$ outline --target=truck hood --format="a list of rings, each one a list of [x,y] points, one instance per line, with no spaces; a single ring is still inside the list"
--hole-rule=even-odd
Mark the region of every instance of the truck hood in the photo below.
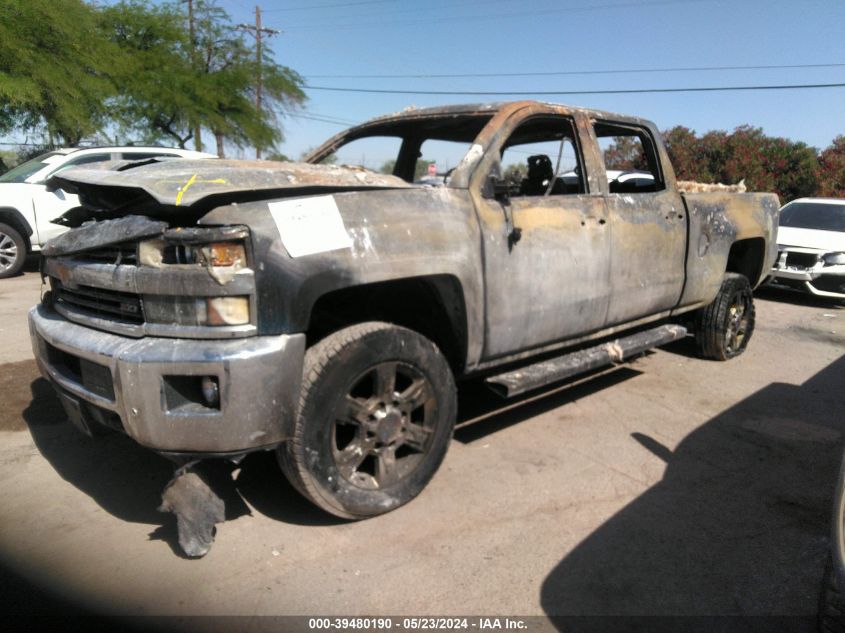
[[[178,207],[199,207],[201,211],[229,202],[347,190],[408,188],[413,186],[395,176],[378,173],[359,167],[266,161],[216,160],[174,160],[138,165],[128,164],[111,169],[70,169],[48,181],[48,187],[55,188],[61,187],[80,195],[87,217],[115,217],[129,212],[159,215]]]
[[[829,252],[834,251],[845,251],[845,233],[841,232],[780,226],[778,230],[777,242],[780,247],[794,247],[812,249]]]

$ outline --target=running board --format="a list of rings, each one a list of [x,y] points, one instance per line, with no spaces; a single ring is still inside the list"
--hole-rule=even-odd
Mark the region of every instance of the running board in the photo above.
[[[560,356],[487,378],[486,383],[494,391],[504,397],[509,398],[582,373],[616,363],[622,362],[651,349],[683,338],[687,333],[687,329],[679,325],[664,325],[659,327],[644,331],[600,345]]]

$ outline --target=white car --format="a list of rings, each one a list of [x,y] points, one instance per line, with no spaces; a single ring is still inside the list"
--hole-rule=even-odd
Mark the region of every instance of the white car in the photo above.
[[[771,272],[773,282],[808,292],[814,295],[845,300],[845,199],[801,198],[784,205],[780,213],[780,222],[777,236],[779,255]]]
[[[78,198],[61,190],[48,191],[45,183],[51,177],[67,169],[93,163],[108,161],[140,160],[158,158],[215,158],[210,154],[174,148],[144,147],[126,147],[68,148],[48,152],[19,165],[0,176],[0,278],[13,276],[20,271],[28,253],[38,251],[46,241],[64,232],[67,228],[51,222],[67,211],[79,205]]]

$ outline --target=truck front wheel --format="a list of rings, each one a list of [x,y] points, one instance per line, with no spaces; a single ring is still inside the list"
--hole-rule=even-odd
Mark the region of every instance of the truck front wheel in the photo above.
[[[17,275],[23,267],[27,252],[26,243],[24,239],[17,230],[6,224],[0,223],[0,279]]]
[[[343,329],[318,342],[306,352],[300,407],[293,438],[278,448],[279,462],[288,479],[304,496],[326,511],[342,518],[361,519],[384,513],[400,506],[417,496],[433,476],[444,458],[453,430],[457,407],[455,383],[449,366],[439,349],[428,339],[411,330],[386,323],[368,322]]]
[[[712,303],[699,311],[696,315],[694,329],[699,355],[703,357],[718,360],[726,360],[736,357],[745,350],[752,335],[755,323],[755,311],[750,283],[745,276],[734,273],[727,273],[722,283],[719,293]]]

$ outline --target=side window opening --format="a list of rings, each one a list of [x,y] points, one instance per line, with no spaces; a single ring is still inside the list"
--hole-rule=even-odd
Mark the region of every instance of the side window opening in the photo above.
[[[603,122],[594,122],[594,128],[605,167],[609,190],[613,194],[649,193],[664,190],[665,186],[654,142],[650,134],[645,129],[633,126]]]
[[[452,140],[426,139],[421,145],[415,167],[413,183],[434,186],[442,186],[447,185],[452,172],[470,148],[471,143],[463,140]]]
[[[101,154],[91,154],[78,157],[70,160],[63,165],[58,169],[50,174],[52,176],[69,169],[83,165],[101,162],[110,161],[111,159],[111,154],[107,153],[103,153]]]
[[[320,164],[333,164],[355,166],[359,166],[372,171],[389,174],[394,173],[398,154],[402,142],[401,138],[394,136],[369,136],[355,139],[345,144],[321,160]]]
[[[569,118],[561,117],[536,117],[528,120],[520,125],[503,146],[501,160],[501,175],[511,188],[511,196],[540,196],[581,194],[586,193],[584,171],[580,161],[574,126]]]

